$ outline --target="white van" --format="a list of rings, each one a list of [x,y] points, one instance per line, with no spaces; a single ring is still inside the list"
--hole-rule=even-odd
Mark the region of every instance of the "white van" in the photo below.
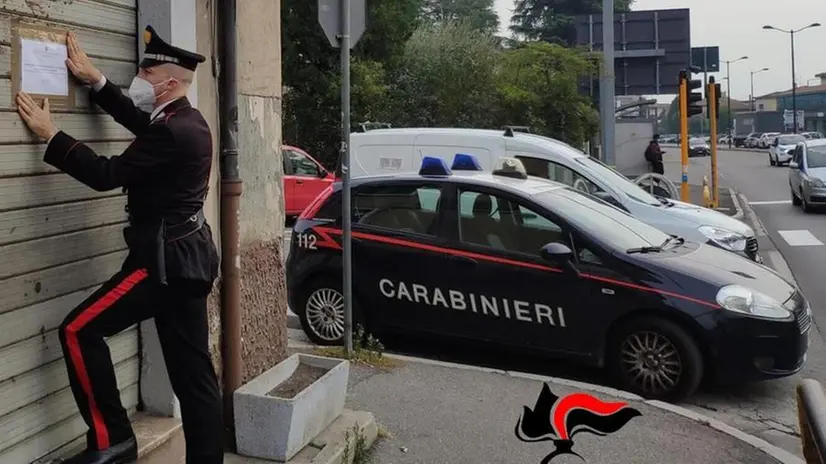
[[[756,262],[763,262],[758,253],[758,243],[753,230],[742,222],[714,210],[683,202],[654,197],[618,172],[570,145],[554,139],[507,129],[502,131],[453,128],[401,128],[397,129],[380,129],[351,134],[351,177],[408,172],[417,172],[424,157],[438,157],[451,164],[456,154],[468,154],[474,156],[484,170],[491,170],[502,157],[517,158],[522,162],[528,174],[560,182],[587,191],[624,210],[633,216],[670,234],[678,235],[692,241],[712,244],[736,253]]]

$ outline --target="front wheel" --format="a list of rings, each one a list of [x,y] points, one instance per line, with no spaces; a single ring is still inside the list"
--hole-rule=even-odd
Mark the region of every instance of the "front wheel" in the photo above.
[[[614,377],[623,389],[647,398],[669,401],[679,401],[693,394],[699,386],[704,372],[704,364],[702,355],[695,341],[686,331],[676,324],[667,320],[647,317],[635,319],[623,324],[615,333],[609,346],[608,365]]]
[[[771,154],[769,154],[769,162],[770,166],[777,166],[777,164],[774,160]]]
[[[800,198],[795,194],[794,190],[790,188],[790,192],[792,204],[795,206],[800,206],[802,202]]]

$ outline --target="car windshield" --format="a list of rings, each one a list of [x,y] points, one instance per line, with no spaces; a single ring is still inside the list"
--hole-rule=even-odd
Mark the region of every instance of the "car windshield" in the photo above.
[[[534,196],[535,200],[573,225],[581,231],[586,232],[622,252],[639,247],[660,247],[672,237],[653,227],[638,220],[626,213],[610,205],[587,194],[571,188],[565,188],[541,193]]]
[[[600,178],[606,183],[620,190],[629,197],[636,202],[658,206],[663,205],[660,201],[624,176],[593,157],[579,157],[575,160],[588,169],[594,175]]]
[[[706,143],[705,140],[697,138],[695,138],[690,140],[690,145],[703,145]]]
[[[817,146],[813,147],[809,147],[807,151],[807,164],[808,168],[819,168],[826,167],[826,146]]]
[[[778,137],[778,143],[781,145],[793,145],[799,142],[806,141],[805,137],[801,135],[787,135]]]

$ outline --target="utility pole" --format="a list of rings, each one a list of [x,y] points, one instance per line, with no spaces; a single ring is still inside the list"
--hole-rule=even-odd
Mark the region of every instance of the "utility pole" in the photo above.
[[[707,85],[706,96],[711,135],[710,139],[711,153],[712,200],[712,204],[716,209],[719,205],[718,163],[717,138],[717,130],[719,114],[719,84],[715,83],[713,75]]]
[[[603,61],[600,79],[600,111],[603,157],[603,161],[610,166],[616,165],[615,154],[615,85],[614,64],[615,60],[614,39],[614,0],[603,0]]]

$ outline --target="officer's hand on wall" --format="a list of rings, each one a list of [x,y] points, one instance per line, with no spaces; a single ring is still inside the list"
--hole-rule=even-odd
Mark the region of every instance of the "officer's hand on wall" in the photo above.
[[[27,93],[20,91],[17,96],[18,111],[21,117],[30,129],[37,135],[44,140],[48,140],[59,131],[52,121],[50,112],[48,99],[44,99],[42,107],[38,106],[34,100]]]
[[[67,67],[75,77],[85,84],[97,84],[102,78],[102,74],[93,64],[90,59],[81,48],[73,32],[67,33],[67,40],[68,58],[66,62]]]

